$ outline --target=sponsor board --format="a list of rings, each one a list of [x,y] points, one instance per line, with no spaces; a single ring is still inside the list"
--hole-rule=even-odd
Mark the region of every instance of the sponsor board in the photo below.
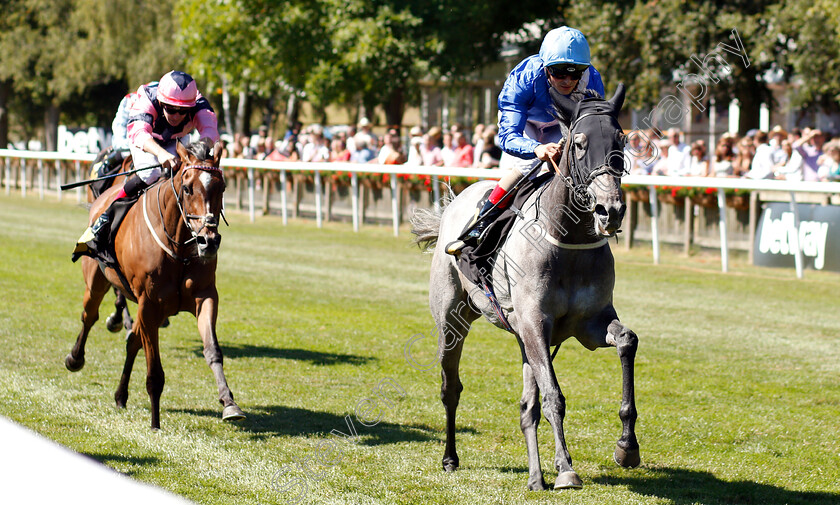
[[[788,203],[766,203],[763,208],[756,235],[754,264],[760,266],[795,268],[795,253],[797,246],[801,249],[804,267],[818,270],[840,271],[840,211],[840,207],[805,204],[798,204],[799,226],[796,226],[794,213]]]
[[[97,154],[103,147],[110,146],[111,140],[111,135],[110,131],[106,132],[103,128],[96,128],[92,127],[85,129],[70,129],[63,125],[58,125],[57,147],[57,151],[63,153],[79,153],[83,154],[88,153]]]

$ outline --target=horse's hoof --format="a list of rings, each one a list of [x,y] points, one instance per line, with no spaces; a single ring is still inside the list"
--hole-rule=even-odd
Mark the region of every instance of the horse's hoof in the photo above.
[[[448,473],[453,472],[458,468],[459,462],[457,458],[444,458],[442,464],[444,471]]]
[[[530,491],[544,491],[548,489],[548,485],[545,482],[542,476],[540,476],[539,479],[529,479],[528,486],[527,486]]]
[[[106,318],[106,326],[109,331],[113,333],[120,331],[123,327],[123,323],[122,319],[115,318],[112,314]]]
[[[634,449],[626,450],[617,445],[614,455],[615,462],[620,466],[626,468],[634,468],[640,466],[640,453],[638,448]]]
[[[572,471],[568,471],[559,474],[555,483],[554,489],[581,489],[583,486],[582,482],[576,472]]]
[[[243,411],[236,405],[229,405],[223,409],[222,420],[227,421],[238,421],[243,419],[246,417]]]
[[[127,394],[123,396],[118,392],[116,393],[115,394],[115,399],[116,407],[120,409],[124,409],[126,408],[128,395]]]
[[[73,358],[72,354],[68,354],[65,359],[65,365],[68,370],[72,372],[76,372],[82,369],[85,362],[84,358],[78,359]]]

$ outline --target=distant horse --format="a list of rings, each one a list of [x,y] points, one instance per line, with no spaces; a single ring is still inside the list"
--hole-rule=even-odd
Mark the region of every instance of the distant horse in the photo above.
[[[123,327],[130,332],[133,324],[133,320],[128,309],[125,297],[119,289],[114,286],[115,302],[115,312],[106,318],[106,326],[109,331],[116,334]],[[121,175],[113,178],[107,179],[97,183],[89,184],[86,188],[86,192],[88,204],[92,204],[104,191],[113,186],[124,182],[126,177]],[[124,173],[133,169],[133,162],[130,155],[123,158],[115,173]],[[112,152],[111,148],[107,148],[100,151],[91,166],[97,167],[97,163],[104,161]],[[95,178],[105,174],[91,174],[91,178]]]
[[[624,427],[613,458],[620,466],[635,467],[640,463],[639,448],[635,433],[634,360],[638,342],[636,334],[619,322],[613,305],[614,261],[607,239],[618,231],[625,210],[620,185],[623,163],[624,136],[616,118],[625,98],[622,84],[610,101],[592,98],[577,102],[556,93],[551,93],[561,121],[565,139],[557,176],[528,198],[492,266],[490,282],[498,298],[500,314],[507,320],[519,343],[523,365],[523,392],[520,402],[520,426],[526,440],[529,468],[528,489],[546,489],[540,464],[536,430],[540,419],[540,391],[545,415],[552,427],[555,441],[554,465],[559,473],[554,488],[581,488],[582,482],[573,469],[563,430],[566,403],[555,376],[550,349],[573,336],[588,349],[616,346],[622,367],[622,397],[619,415]],[[463,387],[459,377],[459,363],[465,338],[473,321],[483,316],[500,328],[505,324],[480,287],[470,283],[457,267],[455,258],[445,253],[445,245],[457,238],[492,182],[481,182],[469,187],[441,211],[420,211],[411,218],[416,242],[428,250],[434,246],[430,284],[430,307],[437,326],[442,374],[441,398],[446,410],[446,442],[442,465],[447,472],[459,467],[455,436],[455,415]]]
[[[176,149],[181,160],[180,168],[168,178],[163,177],[146,191],[128,212],[115,237],[114,251],[126,283],[114,268],[101,269],[97,261],[87,256],[82,258],[82,269],[86,284],[82,317],[83,327],[74,346],[65,360],[66,367],[72,371],[79,371],[84,365],[84,348],[89,331],[98,318],[98,308],[110,285],[117,287],[138,305],[136,319],[127,339],[125,365],[115,397],[117,407],[125,407],[128,397],[128,385],[135,357],[141,346],[145,352],[147,368],[146,388],[151,400],[151,427],[160,428],[160,398],[164,384],[164,375],[159,352],[158,330],[165,318],[184,310],[195,315],[204,347],[204,356],[215,377],[224,420],[242,419],[244,415],[234,400],[223,373],[223,358],[216,334],[218,295],[215,283],[217,253],[221,239],[218,228],[225,183],[219,164],[222,146],[217,143],[213,152],[203,140],[185,147],[179,143]],[[117,189],[112,187],[96,201],[91,210],[91,222],[107,208]]]

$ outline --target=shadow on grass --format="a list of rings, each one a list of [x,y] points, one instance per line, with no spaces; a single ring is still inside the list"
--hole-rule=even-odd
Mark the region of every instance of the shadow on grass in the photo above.
[[[321,411],[281,406],[253,406],[245,410],[246,418],[235,425],[251,433],[251,437],[256,440],[263,440],[278,436],[309,436],[314,435],[328,437],[333,429],[349,435],[351,429],[345,416]],[[371,426],[364,426],[352,413],[348,413],[352,425],[359,437],[358,444],[372,446],[405,442],[425,442],[439,440],[443,433],[441,429],[415,423],[402,425],[381,421]],[[171,411],[194,415],[218,418],[219,414],[218,410],[196,409],[179,409]],[[459,433],[478,433],[473,428],[459,429]],[[388,411],[384,410],[383,418],[388,418]]]
[[[630,491],[643,495],[654,497],[678,505],[688,504],[719,505],[758,504],[767,505],[840,505],[840,494],[821,492],[798,492],[771,485],[747,481],[730,482],[719,479],[710,473],[677,468],[651,469],[652,475],[633,477],[624,477],[602,476],[592,480],[599,484],[609,486],[622,485],[628,487]]]
[[[88,457],[113,469],[113,466],[119,463],[125,464],[129,464],[140,467],[147,467],[151,465],[156,465],[160,463],[159,457],[134,457],[115,454],[99,453],[92,453],[82,452],[81,454]],[[128,476],[133,476],[136,472],[132,470],[127,471],[117,470],[113,470]]]
[[[315,365],[333,365],[340,364],[363,365],[376,360],[378,358],[346,354],[327,353],[302,349],[289,349],[250,345],[221,345],[223,356],[229,358],[269,358],[286,359],[300,361],[307,361]],[[203,357],[203,347],[197,345],[192,351],[197,357]]]

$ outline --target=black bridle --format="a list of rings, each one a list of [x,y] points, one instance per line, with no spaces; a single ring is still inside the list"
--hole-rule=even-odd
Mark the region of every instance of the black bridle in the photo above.
[[[585,166],[581,167],[577,163],[578,158],[574,144],[575,129],[582,119],[592,116],[612,116],[610,111],[599,110],[582,114],[571,123],[568,130],[568,134],[564,140],[563,152],[561,160],[566,159],[565,169],[568,175],[564,174],[552,158],[549,158],[557,176],[564,182],[573,196],[573,200],[577,202],[584,211],[593,212],[595,208],[595,196],[590,187],[597,177],[606,173],[610,173],[611,168],[607,160],[602,164],[591,169]]]

